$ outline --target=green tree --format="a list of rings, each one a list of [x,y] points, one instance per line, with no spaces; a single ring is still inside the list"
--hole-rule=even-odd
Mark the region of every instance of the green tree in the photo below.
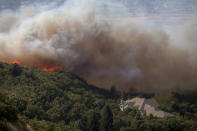
[[[88,117],[88,126],[87,126],[89,131],[99,131],[99,126],[100,114],[94,111],[91,111]]]
[[[101,121],[101,129],[104,131],[114,131],[113,120],[113,115],[111,110],[109,106],[107,105],[106,105],[103,110],[102,112]]]
[[[0,131],[9,131],[9,129],[5,121],[0,120]]]
[[[113,84],[110,89],[110,93],[115,97],[118,97],[118,93],[115,86]]]

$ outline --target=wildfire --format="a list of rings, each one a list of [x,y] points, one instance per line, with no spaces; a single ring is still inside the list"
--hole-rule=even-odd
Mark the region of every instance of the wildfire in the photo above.
[[[23,65],[19,62],[21,61],[19,61],[15,59],[15,60],[7,62],[6,63],[10,64],[14,64]]]
[[[44,66],[36,66],[36,67],[41,69],[45,71],[49,71],[62,70],[61,67],[57,66],[52,67]],[[16,64],[23,67],[28,67],[28,66],[20,62],[19,60],[16,59],[9,61],[2,61],[9,64]]]
[[[60,70],[61,68],[57,66],[58,67],[48,67],[50,68],[46,67],[42,67],[41,69],[45,71],[49,71]]]

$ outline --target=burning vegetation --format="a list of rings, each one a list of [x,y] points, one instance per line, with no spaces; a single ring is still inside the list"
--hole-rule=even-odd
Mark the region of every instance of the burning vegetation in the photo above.
[[[61,68],[61,67],[58,66],[50,67],[49,66],[44,66],[45,65],[37,67],[36,66],[34,68],[38,68],[38,69],[41,69],[45,71],[63,71]],[[10,61],[3,61],[4,63],[7,63],[7,64],[16,64],[22,67],[29,67],[28,66],[20,62],[19,60],[15,59]],[[65,71],[65,70],[64,70]]]

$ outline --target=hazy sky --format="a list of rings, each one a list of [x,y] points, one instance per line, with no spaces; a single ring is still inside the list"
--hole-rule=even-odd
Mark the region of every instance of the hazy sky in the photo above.
[[[101,3],[102,8],[106,8],[108,9],[104,10],[106,14],[110,12],[110,15],[114,16],[115,14],[115,17],[119,15],[123,16],[124,15],[127,17],[133,17],[136,21],[140,23],[140,22],[144,23],[149,27],[155,27],[162,28],[168,32],[173,32],[178,28],[188,21],[193,18],[197,11],[197,0],[107,0],[109,1],[100,0],[102,4]],[[0,0],[0,8],[1,10],[8,9],[15,9],[21,6],[23,6],[27,4],[31,4],[32,5],[39,2],[40,3],[47,4],[51,3],[49,1],[55,2],[52,0]],[[116,12],[111,12],[108,10],[111,8],[116,9]],[[56,0],[57,3],[60,3],[66,0]]]

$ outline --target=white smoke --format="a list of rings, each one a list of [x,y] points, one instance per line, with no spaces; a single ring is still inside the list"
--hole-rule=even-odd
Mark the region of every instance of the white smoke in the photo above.
[[[31,6],[24,6],[17,10],[1,11],[0,17],[4,19],[0,19],[0,59],[3,61],[13,59],[17,59],[29,67],[39,67],[46,66],[50,67],[58,65],[64,69],[78,74],[86,78],[89,82],[101,85],[115,84],[122,89],[128,88],[132,86],[142,89],[147,89],[151,91],[150,89],[167,89],[175,87],[178,84],[185,87],[194,87],[197,83],[195,79],[197,75],[197,69],[194,68],[190,61],[191,55],[191,51],[184,48],[179,48],[169,40],[170,38],[165,32],[153,29],[151,31],[140,25],[136,24],[132,18],[130,18],[126,8],[121,5],[120,11],[115,10],[118,8],[110,8],[113,7],[118,7],[116,3],[92,0],[69,0],[57,6],[57,5],[53,3],[45,6],[39,4]],[[192,32],[192,39],[188,38],[192,44],[196,42],[196,34]],[[120,16],[122,12],[124,15]]]

